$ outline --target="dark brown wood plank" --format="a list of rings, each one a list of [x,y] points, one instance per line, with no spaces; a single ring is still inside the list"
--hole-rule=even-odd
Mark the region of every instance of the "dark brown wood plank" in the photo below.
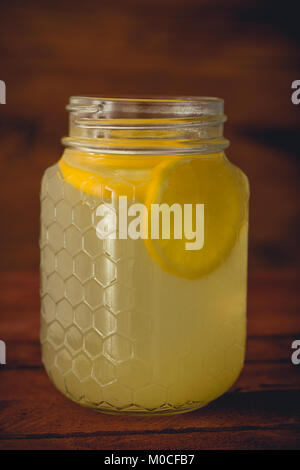
[[[193,427],[203,429],[228,427],[232,429],[243,426],[245,422],[250,426],[265,427],[284,424],[295,425],[299,424],[300,416],[300,389],[299,372],[295,366],[278,365],[258,365],[247,365],[232,391],[208,406],[196,412],[180,415],[175,418],[171,416],[153,417],[131,417],[102,415],[74,404],[57,391],[50,383],[48,378],[43,370],[13,370],[1,371],[0,396],[1,415],[0,420],[0,437],[23,437],[33,435],[59,434],[60,436],[77,433],[88,434],[92,432],[122,432],[150,430],[160,430],[166,428],[177,430]]]
[[[239,379],[230,392],[203,409],[189,414],[148,418],[138,417],[121,417],[105,415],[79,407],[60,394],[51,384],[41,365],[38,337],[39,317],[38,275],[34,273],[2,273],[0,278],[2,313],[0,319],[0,331],[6,335],[8,346],[8,364],[0,370],[0,448],[135,448],[184,448],[295,448],[299,446],[300,400],[300,369],[290,363],[290,345],[300,327],[297,315],[296,286],[299,276],[299,271],[261,271],[249,277],[249,332],[246,365]]]
[[[105,448],[109,449],[138,448],[150,449],[169,448],[210,448],[229,448],[235,446],[239,448],[260,448],[284,448],[288,446],[300,448],[299,392],[285,392],[250,394],[238,394],[233,397],[225,396],[212,405],[196,412],[174,417],[128,418],[103,415],[82,409],[70,402],[67,407],[61,406],[60,399],[45,404],[44,411],[49,418],[48,424],[44,423],[39,409],[34,409],[34,403],[29,417],[23,410],[15,416],[16,425],[12,421],[9,429],[0,433],[0,448],[24,448],[50,448],[54,446],[58,448]],[[250,445],[249,436],[256,437]],[[70,419],[73,415],[73,426],[70,426]],[[59,408],[61,414],[52,413]],[[60,419],[63,413],[64,419]]]
[[[291,343],[295,336],[292,332],[298,331],[297,305],[295,294],[295,288],[299,275],[299,271],[261,271],[250,277],[250,319],[246,366],[231,392],[202,410],[194,413],[173,417],[133,418],[126,418],[102,415],[82,408],[72,403],[60,394],[50,383],[41,365],[38,337],[39,314],[38,277],[37,273],[2,273],[0,280],[3,311],[0,320],[0,331],[6,334],[8,347],[8,364],[0,370],[0,438],[3,446],[7,445],[26,446],[27,438],[34,445],[48,447],[52,445],[71,447],[75,445],[83,446],[96,440],[92,433],[125,432],[141,433],[144,429],[154,433],[170,428],[174,432],[185,432],[184,445],[189,446],[188,442],[192,442],[187,429],[192,428],[197,432],[208,433],[207,429],[215,429],[215,433],[221,433],[224,427],[235,435],[235,428],[242,429],[245,422],[250,426],[261,429],[270,434],[270,440],[279,436],[279,429],[273,427],[283,426],[281,433],[285,436],[289,426],[294,427],[296,435],[299,418],[300,369],[290,363]],[[267,321],[271,321],[271,316],[276,325],[271,327],[277,334],[270,334]],[[284,311],[284,325],[289,334],[282,334],[282,311]],[[243,429],[246,442],[253,429]],[[263,334],[255,329],[256,322],[264,327]],[[134,446],[143,446],[140,436]],[[261,312],[266,313],[269,309],[269,314],[261,316]],[[124,438],[124,442],[129,443],[130,439]],[[62,413],[64,417],[63,423],[61,419]]]
[[[230,431],[226,430],[214,432],[194,432],[165,434],[161,433],[153,435],[136,435],[114,436],[106,435],[86,437],[73,437],[61,439],[57,438],[42,438],[34,439],[30,438],[22,439],[12,439],[0,441],[0,449],[8,449],[65,450],[95,450],[99,450],[103,449],[108,450],[161,450],[210,450],[228,450],[232,449],[247,450],[280,450],[289,449],[294,450],[300,448],[300,444],[299,433],[295,432],[295,428],[289,429],[284,426],[273,429],[262,429],[244,430],[238,429],[234,431]],[[107,456],[112,455],[107,452]]]
[[[30,0],[26,2],[2,2],[0,6],[0,36],[1,78],[7,85],[7,104],[0,107],[0,151],[1,191],[0,269],[27,271],[0,274],[0,337],[8,343],[8,364],[0,369],[0,448],[7,448],[163,448],[167,449],[218,448],[299,448],[299,368],[290,363],[291,341],[300,337],[300,322],[298,292],[300,272],[295,269],[299,264],[299,214],[298,149],[299,108],[290,104],[291,82],[300,77],[299,54],[300,37],[297,16],[269,1],[209,0],[127,0],[125,10],[122,0],[100,2],[73,0],[71,9],[68,2]],[[218,95],[224,98],[229,119],[224,134],[231,139],[229,158],[247,173],[251,185],[250,219],[248,330],[246,367],[231,392],[199,412],[173,417],[151,418],[126,418],[101,415],[78,407],[59,394],[49,382],[40,362],[38,275],[27,270],[38,271],[39,192],[40,180],[45,168],[57,161],[62,151],[60,139],[67,131],[67,115],[64,108],[70,94],[110,94]]]

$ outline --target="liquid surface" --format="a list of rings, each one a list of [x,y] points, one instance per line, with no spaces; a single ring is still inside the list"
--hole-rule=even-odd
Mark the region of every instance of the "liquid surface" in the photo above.
[[[81,169],[81,160],[66,155],[62,164],[53,166],[45,172],[42,187],[41,269],[42,319],[41,334],[43,361],[50,378],[63,393],[83,405],[110,412],[178,412],[200,407],[224,393],[235,381],[243,365],[246,329],[247,211],[248,189],[240,172],[234,175],[233,183],[228,185],[230,196],[237,180],[242,189],[229,205],[228,225],[222,220],[223,227],[214,226],[216,253],[199,256],[195,253],[187,259],[179,247],[169,242],[166,252],[144,240],[100,240],[96,234],[96,209],[102,201],[113,204],[117,194],[126,194],[129,198],[149,204],[149,193],[154,201],[174,200],[170,180],[176,185],[181,180],[181,198],[183,193],[184,173],[180,174],[175,162],[165,165],[164,170],[157,170],[159,162],[149,159],[146,164],[134,163],[122,165],[122,160],[89,169],[87,162]],[[207,203],[224,199],[224,184],[206,190]],[[223,161],[216,175],[227,164]],[[193,201],[203,202],[198,194]],[[193,270],[192,277],[184,274]],[[189,202],[194,198],[190,191]],[[214,178],[214,170],[209,177]]]

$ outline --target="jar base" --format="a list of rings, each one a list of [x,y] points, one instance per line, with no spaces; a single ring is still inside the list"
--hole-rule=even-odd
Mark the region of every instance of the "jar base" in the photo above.
[[[94,408],[94,411],[103,414],[123,416],[149,416],[147,417],[156,416],[174,415],[186,413],[191,412],[206,406],[206,404],[199,404],[197,405],[184,408],[176,409],[157,410],[133,411],[125,411],[98,409]]]
[[[85,408],[88,408],[98,413],[112,415],[125,416],[156,416],[173,415],[185,413],[194,411],[208,405],[209,402],[192,402],[186,405],[178,406],[178,408],[166,405],[163,407],[149,409],[138,407],[134,405],[124,408],[103,407],[83,402],[75,400],[70,396],[65,395],[75,403]]]

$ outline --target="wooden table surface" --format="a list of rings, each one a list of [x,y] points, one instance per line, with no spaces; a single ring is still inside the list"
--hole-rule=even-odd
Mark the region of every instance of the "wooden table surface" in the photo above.
[[[142,417],[128,417],[104,415],[78,406],[59,393],[51,384],[41,364],[39,341],[39,311],[38,274],[29,272],[5,272],[0,275],[1,301],[0,336],[7,344],[7,364],[0,369],[0,449],[255,449],[300,449],[300,367],[291,363],[291,344],[294,339],[300,339],[300,319],[297,300],[300,271],[292,270],[258,271],[250,275],[249,284],[248,319],[248,340],[246,362],[243,372],[230,392],[201,410],[176,416]]]

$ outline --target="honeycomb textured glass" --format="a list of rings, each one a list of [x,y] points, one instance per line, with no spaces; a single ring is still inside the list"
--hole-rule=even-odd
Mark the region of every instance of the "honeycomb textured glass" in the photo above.
[[[230,255],[215,272],[198,280],[187,280],[164,271],[149,255],[142,240],[100,240],[96,235],[95,225],[96,209],[100,202],[111,203],[115,187],[120,181],[120,174],[109,185],[98,182],[99,197],[85,192],[84,184],[78,190],[64,178],[58,166],[54,164],[44,175],[41,194],[41,281],[42,314],[41,335],[43,361],[50,378],[59,390],[76,402],[105,412],[152,413],[174,413],[199,408],[220,395],[230,387],[240,372],[244,359],[245,333],[245,259],[242,269],[237,261],[243,258],[243,250],[247,239],[246,228],[242,230]],[[126,177],[121,183],[128,186],[127,193],[135,194],[138,188]]]
[[[76,403],[107,413],[126,414],[154,414],[179,413],[199,408],[225,393],[237,379],[244,362],[246,331],[247,251],[249,189],[247,179],[241,170],[230,163],[224,152],[230,142],[222,135],[225,120],[223,99],[211,97],[201,97],[154,99],[127,99],[92,97],[71,97],[67,109],[69,113],[69,134],[61,139],[65,149],[58,163],[47,169],[42,180],[41,197],[41,328],[42,360],[52,382],[61,392]]]

